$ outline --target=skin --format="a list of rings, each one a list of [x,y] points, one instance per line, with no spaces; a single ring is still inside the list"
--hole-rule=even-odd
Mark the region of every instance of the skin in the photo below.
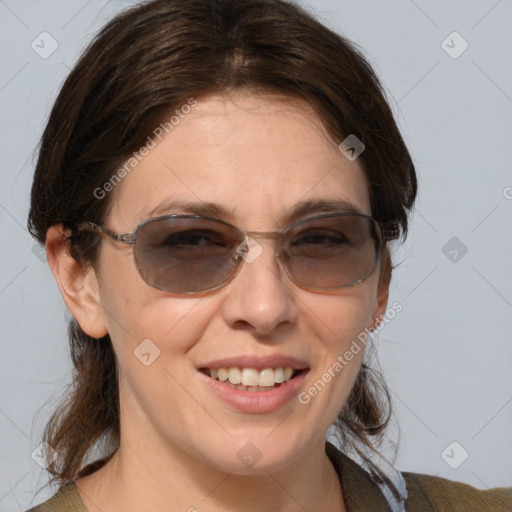
[[[118,510],[249,511],[346,510],[339,480],[325,452],[326,432],[349,395],[362,362],[363,350],[306,406],[295,399],[271,414],[246,414],[230,408],[206,387],[196,368],[206,361],[229,356],[287,354],[306,360],[310,370],[302,390],[306,390],[347,350],[362,330],[376,326],[387,305],[388,286],[378,287],[379,270],[354,287],[322,293],[306,291],[293,284],[281,270],[275,258],[272,239],[258,240],[264,252],[253,262],[245,265],[226,287],[201,295],[181,295],[159,291],[144,283],[133,262],[132,248],[104,237],[97,266],[84,271],[67,253],[62,226],[54,226],[48,231],[47,257],[67,306],[86,333],[97,338],[109,333],[120,365],[121,443],[118,452],[101,470],[77,481],[78,490],[89,512]],[[371,215],[367,183],[360,160],[350,162],[341,154],[308,104],[240,93],[205,97],[131,172],[115,190],[112,207],[104,224],[119,233],[131,232],[162,201],[173,198],[220,203],[232,212],[228,221],[244,229],[268,231],[286,228],[282,220],[297,202],[307,199],[345,199]],[[133,354],[134,349],[147,337],[160,348],[161,355],[147,368]],[[236,453],[250,441],[263,455],[256,465],[248,469],[239,460]]]

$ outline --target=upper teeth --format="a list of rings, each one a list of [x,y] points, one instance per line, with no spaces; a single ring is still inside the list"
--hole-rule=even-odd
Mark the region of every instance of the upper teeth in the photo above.
[[[236,385],[241,384],[245,386],[256,386],[269,387],[273,386],[277,383],[282,383],[291,379],[294,370],[290,367],[266,368],[260,371],[253,368],[245,368],[231,367],[229,368],[213,368],[209,369],[211,377],[220,381],[224,381],[229,380],[230,383]]]

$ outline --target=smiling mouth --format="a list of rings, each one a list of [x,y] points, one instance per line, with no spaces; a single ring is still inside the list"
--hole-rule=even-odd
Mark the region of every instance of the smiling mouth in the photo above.
[[[294,369],[290,367],[265,368],[261,370],[250,368],[228,367],[230,368],[201,368],[200,371],[214,380],[221,382],[241,391],[258,391],[260,392],[271,391],[278,388],[284,383],[293,379],[301,373],[308,371],[308,369]]]

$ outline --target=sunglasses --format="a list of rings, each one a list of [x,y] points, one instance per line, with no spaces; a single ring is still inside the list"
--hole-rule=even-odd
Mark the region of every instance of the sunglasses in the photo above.
[[[252,262],[262,252],[262,247],[256,242],[255,238],[268,238],[277,240],[276,257],[290,279],[298,286],[309,291],[326,291],[353,286],[370,276],[379,264],[386,242],[398,238],[398,226],[394,224],[382,224],[370,216],[343,212],[318,215],[294,223],[281,232],[247,232],[219,219],[194,215],[170,215],[146,220],[139,224],[133,233],[118,234],[108,228],[89,222],[82,223],[77,229],[91,231],[105,235],[121,243],[133,245],[135,263],[142,278],[147,284],[162,291],[191,294],[216,290],[231,281],[241,267],[241,261]]]

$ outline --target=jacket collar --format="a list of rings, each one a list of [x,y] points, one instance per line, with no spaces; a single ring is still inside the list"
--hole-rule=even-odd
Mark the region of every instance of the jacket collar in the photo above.
[[[333,465],[339,477],[346,506],[348,512],[365,512],[372,511],[387,512],[391,510],[389,504],[379,486],[363,468],[333,445],[332,443],[326,441],[326,453]]]

